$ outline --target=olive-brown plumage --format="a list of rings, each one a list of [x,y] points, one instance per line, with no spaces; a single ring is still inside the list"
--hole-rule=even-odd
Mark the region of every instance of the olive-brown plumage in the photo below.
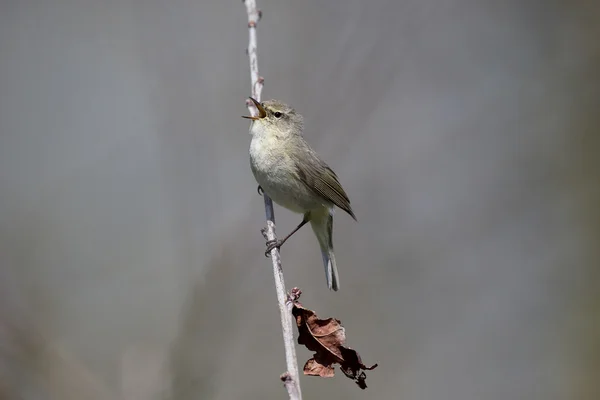
[[[310,222],[320,246],[326,273],[328,288],[335,290],[339,290],[339,278],[333,250],[332,237],[334,206],[341,208],[356,220],[349,198],[340,183],[336,174],[317,154],[308,144],[303,137],[303,117],[289,106],[276,100],[270,100],[260,103],[252,99],[259,111],[259,115],[254,117],[245,117],[253,120],[249,131],[253,135],[250,147],[250,163],[253,174],[263,191],[276,203],[294,212],[305,215],[300,225],[281,241],[271,245],[279,247],[306,223]]]

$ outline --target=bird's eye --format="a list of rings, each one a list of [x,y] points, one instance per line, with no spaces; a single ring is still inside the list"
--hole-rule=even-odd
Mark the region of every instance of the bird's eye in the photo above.
[[[276,118],[280,118],[282,117],[282,113],[280,112],[275,112],[274,115]]]

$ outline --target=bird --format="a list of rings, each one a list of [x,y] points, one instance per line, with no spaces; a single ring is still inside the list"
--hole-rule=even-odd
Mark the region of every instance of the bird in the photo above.
[[[289,234],[279,241],[268,241],[266,255],[274,248],[280,248],[292,235],[309,222],[320,246],[328,288],[335,291],[339,290],[340,284],[332,240],[334,209],[338,207],[357,220],[349,199],[336,174],[309,145],[303,137],[304,125],[304,118],[287,104],[276,100],[268,100],[261,103],[250,96],[250,99],[259,112],[257,116],[242,116],[251,120],[250,133],[252,137],[249,150],[251,170],[258,184],[259,193],[263,192],[277,204],[293,212],[303,214],[302,222]]]

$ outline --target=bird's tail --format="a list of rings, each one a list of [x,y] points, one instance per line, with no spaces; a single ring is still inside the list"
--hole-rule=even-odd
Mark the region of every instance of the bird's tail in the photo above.
[[[333,247],[332,237],[333,223],[333,209],[325,209],[322,213],[318,212],[311,212],[311,225],[319,243],[324,264],[328,288],[335,291],[339,290],[339,277]]]

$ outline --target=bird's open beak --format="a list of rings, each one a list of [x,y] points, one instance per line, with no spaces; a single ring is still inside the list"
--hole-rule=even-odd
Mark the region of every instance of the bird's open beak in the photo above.
[[[267,114],[265,109],[264,108],[258,101],[251,97],[248,98],[254,103],[259,112],[259,116],[243,116],[241,117],[249,119],[253,120],[257,120],[266,117]]]

